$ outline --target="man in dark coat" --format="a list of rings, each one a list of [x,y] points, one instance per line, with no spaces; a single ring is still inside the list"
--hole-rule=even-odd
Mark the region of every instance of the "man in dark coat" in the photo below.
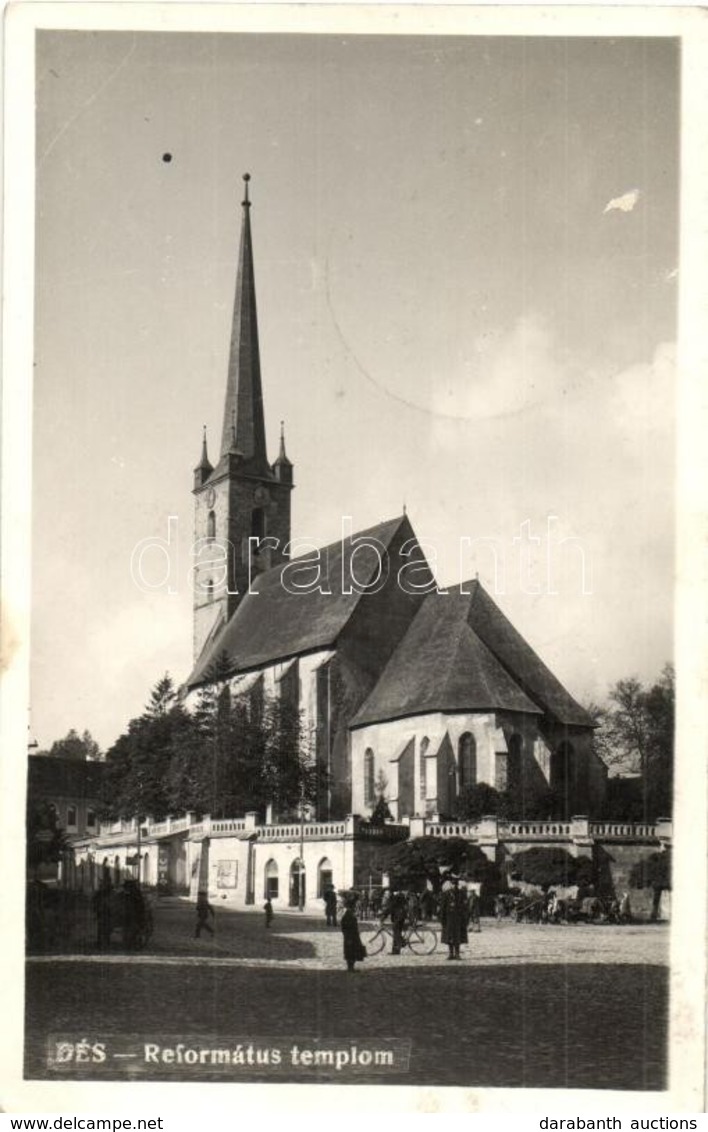
[[[350,896],[345,899],[345,910],[341,918],[340,924],[343,935],[344,958],[349,972],[354,972],[356,963],[366,958],[366,950],[360,938],[356,909],[356,896]]]
[[[407,925],[409,912],[407,896],[404,891],[394,890],[389,907],[389,913],[393,930],[392,954],[399,955],[404,942],[404,930]]]
[[[467,929],[468,909],[466,893],[459,888],[459,876],[453,874],[449,875],[449,883],[443,890],[441,901],[440,915],[442,927],[442,942],[448,945],[449,951],[448,960],[460,959],[460,945],[468,941]]]
[[[333,885],[328,885],[324,893],[324,898],[326,921],[327,926],[331,926],[336,927],[337,923],[337,896],[336,891]]]

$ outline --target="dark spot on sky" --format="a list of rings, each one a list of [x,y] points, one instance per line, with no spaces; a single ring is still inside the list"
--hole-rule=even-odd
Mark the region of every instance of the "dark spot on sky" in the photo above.
[[[162,158],[163,162],[168,163],[172,162],[172,154],[168,152],[163,154]]]

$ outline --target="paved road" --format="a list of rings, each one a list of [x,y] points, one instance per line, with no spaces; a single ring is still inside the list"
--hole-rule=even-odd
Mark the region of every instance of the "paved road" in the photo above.
[[[261,914],[218,911],[214,938],[193,939],[194,907],[172,900],[157,907],[155,935],[146,953],[125,956],[118,939],[108,955],[99,956],[78,940],[71,954],[33,957],[27,965],[27,1072],[32,1077],[47,1077],[46,1046],[47,1034],[157,1034],[177,1039],[197,1035],[207,1042],[248,1040],[286,1043],[318,1038],[325,1043],[410,1042],[409,1067],[380,1077],[362,1070],[355,1080],[438,1085],[659,1089],[665,1086],[667,1007],[667,927],[652,925],[617,927],[522,925],[484,921],[458,964],[447,963],[443,947],[429,957],[382,955],[367,959],[353,976],[343,968],[341,934],[314,917],[281,914],[267,932]],[[344,1080],[328,1070],[286,1073],[281,1068],[278,1080]],[[259,1070],[237,1068],[229,1079],[253,1080]],[[170,1078],[177,1070],[160,1066],[152,1071],[154,1079]],[[85,1072],[88,1077],[115,1073],[104,1068]],[[211,1079],[208,1068],[199,1071],[200,1079]]]

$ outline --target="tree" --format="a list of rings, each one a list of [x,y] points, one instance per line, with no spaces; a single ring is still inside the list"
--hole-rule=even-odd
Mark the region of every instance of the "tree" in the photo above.
[[[102,799],[106,815],[112,817],[143,817],[150,815],[158,820],[170,812],[170,771],[179,733],[191,726],[187,714],[178,700],[170,677],[163,677],[154,687],[144,713],[130,722],[126,731],[107,752]]]
[[[253,810],[263,815],[269,803],[281,814],[298,814],[321,795],[325,774],[312,755],[311,738],[304,729],[298,708],[279,698],[263,696],[262,680],[247,694],[234,696],[230,690],[226,657],[216,661],[192,711],[186,711],[168,675],[158,680],[142,715],[133,720],[108,753],[104,788],[105,812],[110,816],[150,815],[158,819],[175,812],[190,810],[219,817],[234,816]]]
[[[388,787],[388,780],[382,768],[380,768],[377,774],[375,782],[375,804],[369,821],[371,825],[382,826],[388,821],[392,819],[392,815],[386,799],[386,795]]]
[[[545,891],[552,885],[568,886],[574,884],[590,883],[592,876],[592,861],[573,858],[567,850],[554,847],[536,846],[515,855],[509,863],[509,877],[541,888]]]
[[[425,836],[397,844],[379,863],[379,867],[394,877],[397,883],[406,887],[420,888],[429,880],[435,889],[440,886],[443,872],[451,869],[464,874],[474,881],[486,880],[493,873],[494,868],[479,847],[463,838],[455,837],[449,838]]]
[[[666,664],[658,681],[647,689],[634,677],[618,681],[610,690],[608,707],[604,708],[593,706],[597,727],[594,738],[595,749],[607,765],[639,773],[642,787],[642,812],[638,815],[645,820],[670,814],[672,806],[674,750],[675,682],[673,666]],[[630,816],[618,813],[612,815],[620,818]]]
[[[57,823],[56,809],[49,803],[28,804],[27,815],[27,838],[26,842],[27,870],[36,878],[41,865],[59,863],[69,846],[65,833]]]
[[[64,738],[54,741],[48,751],[38,752],[49,757],[60,757],[80,761],[95,761],[101,759],[102,755],[98,744],[93,738],[88,730],[84,730],[82,736],[72,727]]]

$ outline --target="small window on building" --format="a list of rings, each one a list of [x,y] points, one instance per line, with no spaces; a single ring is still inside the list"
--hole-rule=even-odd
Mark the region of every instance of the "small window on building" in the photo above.
[[[374,753],[371,748],[367,748],[364,758],[364,782],[365,806],[373,806],[375,798],[374,758]]]
[[[214,584],[212,579],[208,579],[206,586],[206,597],[209,602],[213,601],[214,595]]]
[[[96,812],[90,809],[87,812],[87,828],[94,828],[96,825]]]
[[[77,824],[77,808],[73,805],[69,805],[67,808],[67,828],[76,828]]]
[[[208,514],[207,519],[207,538],[214,539],[216,534],[216,518],[215,513],[212,509]]]

